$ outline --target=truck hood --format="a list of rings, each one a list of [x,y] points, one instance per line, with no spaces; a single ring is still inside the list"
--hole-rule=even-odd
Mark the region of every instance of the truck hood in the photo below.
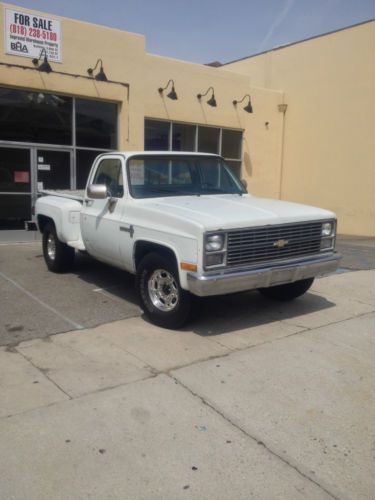
[[[298,222],[302,221],[335,218],[335,214],[329,211],[305,205],[271,199],[259,198],[247,194],[243,196],[229,194],[225,195],[213,195],[170,197],[144,200],[146,206],[161,215],[166,213],[170,216],[191,221],[207,230],[215,230],[267,225]]]

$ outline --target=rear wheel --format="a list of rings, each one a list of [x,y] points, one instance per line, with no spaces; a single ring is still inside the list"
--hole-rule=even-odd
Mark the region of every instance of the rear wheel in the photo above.
[[[286,284],[274,286],[266,288],[262,288],[258,289],[260,293],[268,298],[281,301],[287,301],[292,300],[304,294],[311,286],[315,278],[310,278]]]
[[[181,327],[188,321],[191,310],[191,296],[189,292],[182,289],[179,282],[178,270],[174,262],[172,262],[167,257],[154,253],[150,253],[143,258],[138,267],[136,285],[142,309],[150,321],[159,326],[172,329]]]
[[[42,240],[44,258],[48,269],[53,272],[60,273],[68,270],[72,267],[74,259],[74,249],[59,240],[57,236],[55,227],[53,223],[48,223],[43,230],[43,242]]]

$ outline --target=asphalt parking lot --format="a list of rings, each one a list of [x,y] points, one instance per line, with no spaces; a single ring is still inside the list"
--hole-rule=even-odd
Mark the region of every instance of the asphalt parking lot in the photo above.
[[[198,317],[182,331],[163,330],[145,322],[137,305],[131,276],[80,256],[72,273],[57,276],[46,271],[38,242],[0,245],[1,341],[0,358],[0,499],[25,500],[126,498],[172,500],[181,498],[204,499],[374,499],[375,486],[375,369],[375,239],[345,238],[338,243],[344,258],[338,273],[316,280],[310,292],[288,305],[270,302],[255,292],[204,300]]]
[[[16,345],[22,341],[72,330],[88,328],[114,321],[141,315],[134,289],[134,276],[98,262],[82,254],[77,255],[74,270],[70,273],[59,275],[48,272],[45,265],[37,232],[7,231],[0,236],[4,243],[0,245],[0,292],[2,299],[0,305],[0,345]],[[256,324],[261,316],[256,311],[264,312],[271,318],[285,317],[309,311],[328,309],[331,305],[327,299],[309,293],[294,305],[281,305],[265,299],[256,292],[201,300],[197,317],[190,326],[197,334],[205,335],[218,333]],[[375,269],[375,244],[373,239],[353,237],[339,239],[338,249],[344,255],[339,272],[370,269]],[[25,241],[19,245],[16,240]]]

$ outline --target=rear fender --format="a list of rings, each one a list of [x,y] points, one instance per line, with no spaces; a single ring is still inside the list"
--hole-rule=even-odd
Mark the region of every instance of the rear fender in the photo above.
[[[52,221],[55,226],[57,235],[60,241],[65,242],[79,240],[81,236],[80,225],[80,214],[82,207],[81,203],[78,201],[69,199],[65,199],[61,197],[48,196],[37,199],[35,210],[36,218],[39,230],[42,232],[47,222]]]

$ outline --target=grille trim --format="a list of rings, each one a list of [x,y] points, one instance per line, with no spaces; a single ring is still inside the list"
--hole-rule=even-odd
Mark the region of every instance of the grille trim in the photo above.
[[[320,247],[322,238],[321,233],[322,221],[312,221],[298,223],[256,227],[230,230],[227,233],[227,245],[226,268],[250,266],[293,258],[306,257],[319,254],[321,253]],[[280,240],[287,240],[288,242],[284,247],[279,248],[273,244]]]

